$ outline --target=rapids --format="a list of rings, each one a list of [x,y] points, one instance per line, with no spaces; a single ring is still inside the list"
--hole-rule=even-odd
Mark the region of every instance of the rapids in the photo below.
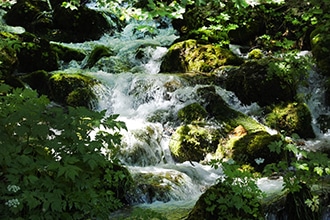
[[[187,105],[196,101],[196,90],[203,85],[190,86],[188,82],[174,74],[159,73],[162,57],[166,54],[167,49],[178,36],[167,20],[164,28],[158,21],[131,21],[121,32],[111,36],[105,34],[100,40],[63,45],[84,50],[88,55],[96,45],[104,45],[113,51],[113,56],[101,58],[92,68],[82,70],[87,58],[81,62],[73,61],[62,65],[62,70],[69,72],[78,70],[99,80],[102,84],[94,86],[94,91],[99,100],[93,106],[96,111],[106,110],[108,114],[120,114],[119,120],[125,121],[128,131],[122,131],[123,136],[122,147],[119,153],[120,161],[128,168],[137,184],[136,189],[128,193],[131,204],[142,209],[151,209],[163,214],[169,219],[180,219],[187,215],[199,197],[209,186],[213,185],[222,174],[222,169],[216,169],[191,161],[177,163],[172,159],[169,149],[169,142],[171,135],[180,124],[177,118],[177,111]],[[310,77],[310,86],[299,89],[304,95],[313,115],[314,121],[314,128],[318,138],[314,140],[305,140],[309,148],[322,148],[330,142],[330,132],[322,133],[316,122],[316,118],[322,114],[329,114],[323,103],[322,79],[314,71]],[[233,108],[257,119],[259,107],[256,103],[245,107],[232,92],[216,87],[217,93]],[[282,190],[282,179],[275,180],[261,179],[258,183],[259,187],[270,195]],[[111,219],[118,219],[129,216],[132,211],[131,209],[123,209],[111,215]],[[270,214],[265,219],[275,219],[274,215]],[[140,29],[141,26],[149,26],[153,29]],[[328,219],[325,214],[324,219]]]
[[[114,51],[114,56],[101,58],[91,69],[84,70],[84,74],[92,76],[99,80],[101,84],[95,86],[94,91],[98,99],[93,108],[98,111],[106,110],[108,114],[119,114],[119,120],[125,121],[128,131],[122,131],[123,137],[121,150],[119,156],[122,163],[128,168],[137,184],[137,188],[128,194],[131,204],[142,209],[154,210],[170,219],[180,219],[187,215],[199,197],[209,186],[213,185],[222,174],[222,169],[217,169],[191,161],[177,163],[172,159],[169,149],[169,142],[171,135],[180,124],[177,118],[177,113],[179,109],[197,100],[196,90],[203,85],[190,86],[188,82],[174,74],[159,73],[161,61],[171,43],[177,38],[173,29],[170,25],[165,29],[160,29],[155,36],[146,36],[141,40],[140,33],[136,34],[136,26],[142,24],[137,22],[132,22],[120,33],[114,36],[104,35],[100,40],[96,41],[64,45],[72,47],[82,49],[88,53],[97,45],[103,45],[110,48]],[[243,106],[234,94],[216,86],[217,93],[233,108],[251,116],[258,111],[259,106],[255,104],[248,106]],[[270,194],[281,191],[282,185],[282,180],[260,180],[258,183],[262,189]],[[80,62],[73,61],[68,64],[63,64],[62,69],[68,72],[80,71],[86,60]],[[128,209],[123,209],[111,215],[111,219],[118,219],[129,216],[132,210]],[[149,187],[157,184],[157,188]]]

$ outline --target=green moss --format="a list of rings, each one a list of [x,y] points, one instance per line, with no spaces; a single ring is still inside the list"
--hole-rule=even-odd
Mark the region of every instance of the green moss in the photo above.
[[[93,67],[96,62],[101,58],[105,56],[110,56],[112,53],[110,49],[102,45],[99,45],[94,48],[88,57],[87,61],[84,67],[82,68],[89,68]]]
[[[180,126],[172,136],[169,146],[172,154],[175,159],[179,162],[190,161],[198,161],[203,160],[207,153],[214,153],[216,149],[220,139],[221,135],[219,130],[212,128],[189,124],[190,125],[186,125]]]
[[[63,60],[64,62],[68,62],[72,60],[80,61],[84,59],[85,58],[85,54],[81,51],[77,49],[70,48],[59,44],[53,44],[55,43],[51,44],[51,48],[57,53],[59,60]]]
[[[70,93],[68,95],[66,99],[66,103],[71,106],[78,107],[76,106],[81,106],[90,107],[90,101],[96,98],[94,94],[90,89],[91,88],[78,88],[76,89]]]
[[[271,135],[265,131],[258,131],[260,132],[251,133],[246,135],[239,139],[234,142],[232,147],[233,149],[233,159],[241,164],[246,164],[250,165],[256,169],[256,171],[262,171],[265,165],[276,162],[280,161],[282,158],[278,154],[274,152],[270,152],[268,145],[273,142],[280,140],[280,135]],[[264,160],[263,163],[259,164],[254,160],[260,158]]]
[[[274,107],[270,113],[266,117],[266,124],[272,128],[276,129],[279,131],[284,131],[288,135],[295,133],[304,138],[311,138],[315,137],[311,124],[312,122],[311,114],[307,105],[304,103],[291,102],[293,103],[288,103],[280,104]]]
[[[254,49],[248,53],[248,58],[251,59],[259,59],[263,58],[264,55],[263,54],[261,50],[259,49]]]
[[[49,80],[49,85],[52,99],[57,102],[64,104],[76,106],[89,106],[90,103],[95,97],[91,89],[97,82],[96,80],[88,76],[80,74],[69,74],[61,72],[52,75]]]
[[[186,106],[178,111],[178,116],[181,121],[191,123],[189,122],[196,121],[194,120],[200,121],[207,117],[208,114],[206,110],[198,103],[193,103]]]
[[[214,117],[219,123],[223,124],[226,132],[229,132],[241,124],[248,132],[262,131],[266,128],[255,120],[248,116],[229,107],[227,103],[223,100],[221,96],[217,94],[213,86],[204,87],[197,89],[197,93],[200,97],[205,103],[201,103],[206,106],[205,108],[208,113],[210,117]]]
[[[185,72],[194,71],[209,72],[218,68],[225,65],[238,65],[242,63],[242,60],[229,50],[218,46],[210,45],[212,44],[204,45],[198,44],[196,40],[188,40],[176,43],[170,47],[168,52],[165,56],[161,66],[161,72]]]

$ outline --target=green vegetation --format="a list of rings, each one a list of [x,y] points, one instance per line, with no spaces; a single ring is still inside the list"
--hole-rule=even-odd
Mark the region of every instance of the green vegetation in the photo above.
[[[320,219],[320,215],[325,205],[321,194],[327,191],[326,180],[324,183],[324,178],[330,174],[330,164],[328,155],[319,151],[312,151],[306,150],[299,146],[299,136],[295,135],[294,134],[292,139],[288,139],[282,136],[282,140],[276,141],[269,145],[270,150],[279,154],[284,154],[286,159],[276,163],[267,165],[265,169],[265,174],[270,175],[273,173],[282,173],[284,182],[284,186],[283,190],[288,192],[286,208],[290,219]]]
[[[116,153],[121,141],[120,129],[125,129],[125,123],[116,120],[118,115],[105,116],[105,112],[93,112],[85,108],[68,108],[52,107],[49,100],[44,96],[40,96],[32,90],[26,89],[14,89],[2,83],[0,89],[0,181],[1,179],[0,192],[1,196],[0,203],[0,219],[106,219],[110,212],[120,208],[125,202],[124,193],[130,186],[132,180],[127,170],[121,166],[116,158]]]
[[[239,220],[243,219],[250,220],[258,220],[264,219],[264,214],[262,210],[261,202],[260,202],[264,195],[264,194],[258,187],[256,183],[257,177],[248,167],[242,167],[230,161],[221,163],[225,175],[224,179],[219,180],[217,184],[208,189],[200,198],[197,202],[194,208],[187,218],[188,220],[209,219],[226,219]],[[212,166],[218,167],[220,161],[212,161]]]

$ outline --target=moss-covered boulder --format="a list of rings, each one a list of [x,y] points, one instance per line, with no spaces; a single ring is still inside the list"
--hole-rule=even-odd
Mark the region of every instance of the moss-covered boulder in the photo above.
[[[65,62],[69,62],[73,60],[80,61],[82,61],[86,56],[86,54],[81,50],[72,48],[59,44],[55,43],[51,43],[51,48],[57,53],[58,59]]]
[[[278,162],[284,158],[275,152],[271,152],[270,148],[268,147],[272,142],[281,140],[279,135],[271,135],[265,131],[258,131],[260,132],[249,133],[242,137],[232,143],[232,151],[233,149],[232,157],[237,163],[247,165],[253,166],[257,172],[262,172],[264,167],[268,164],[274,163]]]
[[[173,156],[177,161],[181,162],[189,160],[200,161],[204,159],[207,154],[212,155],[217,158],[232,158],[233,156],[234,143],[247,134],[262,134],[270,136],[266,131],[265,126],[248,116],[229,107],[227,103],[223,100],[221,96],[217,94],[215,89],[212,85],[206,87],[202,87],[197,90],[197,95],[201,98],[201,103],[193,103],[179,110],[178,114],[180,120],[186,124],[179,127],[171,137],[170,145],[170,149]],[[218,126],[207,126],[202,120],[208,117],[213,118]],[[260,157],[264,155],[256,151],[255,153],[259,153]],[[265,144],[267,148],[270,141]]]
[[[229,106],[223,99],[220,95],[216,93],[215,87],[211,86],[205,86],[207,87],[202,87],[197,90],[197,94],[202,101],[201,103],[205,108],[208,113],[208,116],[213,118],[218,121],[218,123],[223,125],[224,132],[228,133],[235,129],[235,128],[240,125],[242,126],[249,132],[265,131],[265,127],[259,123],[255,120],[248,116],[229,107]]]
[[[208,114],[204,107],[202,106],[198,103],[193,103],[186,106],[178,111],[178,118],[183,122],[190,123],[194,121],[200,121],[206,118]]]
[[[172,45],[167,53],[163,59],[161,66],[161,72],[187,72],[191,71],[210,72],[222,66],[227,65],[238,65],[242,63],[242,60],[229,50],[218,46],[210,45],[212,44],[204,45],[198,44],[196,40],[186,40],[188,41],[179,42]]]
[[[131,204],[150,203],[158,201],[168,202],[179,195],[174,195],[175,192],[184,186],[185,182],[185,175],[179,172],[170,170],[162,170],[158,172],[149,173],[145,172],[133,172],[132,175],[135,184],[134,189],[129,193],[131,194],[130,199]]]
[[[87,60],[83,68],[89,68],[93,67],[96,62],[103,57],[106,57],[112,55],[112,51],[109,48],[102,45],[100,45],[93,48],[93,49],[87,58]]]
[[[293,101],[296,94],[296,85],[288,83],[289,82],[285,77],[285,75],[277,75],[269,72],[269,66],[271,62],[280,62],[275,60],[269,59],[262,59],[257,61],[250,61],[243,64],[237,69],[232,69],[227,75],[224,81],[224,87],[228,90],[234,92],[239,99],[243,104],[250,104],[256,102],[261,106],[264,106],[283,101]]]
[[[49,36],[54,38],[54,40],[58,40],[64,42],[82,42],[88,40],[93,40],[98,39],[106,32],[110,32],[112,29],[107,20],[102,13],[83,6],[78,7],[75,11],[68,8],[65,8],[59,5],[54,7],[53,18],[53,27],[59,31],[57,33]]]
[[[329,24],[325,24],[327,25],[321,25],[317,28],[311,33],[311,43],[313,56],[314,56],[317,62],[317,64],[321,71],[324,75],[330,76],[330,31]]]
[[[315,134],[312,127],[312,119],[311,114],[308,107],[305,103],[289,102],[291,103],[286,103],[280,104],[275,106],[272,110],[266,117],[266,124],[270,127],[280,131],[284,130],[287,135],[291,135],[295,133],[299,135],[300,137],[305,138],[314,138]]]
[[[95,40],[100,38],[105,32],[112,33],[120,27],[119,19],[115,16],[110,16],[113,20],[111,25],[101,12],[89,8],[82,4],[74,10],[62,6],[62,1],[50,1],[28,0],[21,0],[14,4],[4,17],[7,24],[14,26],[22,26],[28,31],[46,39],[54,41],[67,42],[82,42],[88,40]]]
[[[17,86],[11,84],[13,84],[15,80],[16,81],[13,76],[14,73],[17,69],[18,63],[18,59],[16,51],[8,44],[5,43],[7,39],[6,35],[10,35],[9,33],[1,32],[0,33],[0,40],[4,43],[0,43],[0,80],[4,80],[6,83],[11,85],[15,87]]]
[[[19,36],[19,41],[17,41],[17,48],[18,46],[17,56],[19,60],[18,71],[26,73],[36,71],[38,70],[53,71],[58,69],[58,57],[56,52],[51,46],[49,40],[42,39],[31,33],[26,32]]]
[[[59,103],[67,105],[76,106],[81,106],[90,107],[91,102],[96,98],[92,90],[92,86],[98,82],[96,80],[88,76],[80,74],[71,74],[60,72],[55,73],[50,77],[49,82],[50,95],[51,99]]]
[[[47,1],[33,0],[20,0],[12,6],[10,10],[5,14],[4,18],[7,24],[13,26],[20,26],[24,27],[27,31],[32,32],[44,31],[45,28],[50,28],[52,25],[52,19],[50,15],[51,9],[47,3]]]
[[[171,140],[169,146],[171,153],[175,160],[179,162],[190,161],[195,161],[200,162],[198,161],[204,160],[205,156],[209,153],[214,153],[216,150],[222,135],[219,130],[213,127],[193,124],[189,124],[178,127],[174,134],[171,136]]]

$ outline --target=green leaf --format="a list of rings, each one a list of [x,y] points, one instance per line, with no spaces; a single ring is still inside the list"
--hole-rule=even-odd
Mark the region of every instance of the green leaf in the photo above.
[[[39,178],[33,175],[29,175],[28,178],[29,181],[33,184],[39,181]]]
[[[314,172],[315,172],[320,176],[322,176],[324,171],[323,172],[323,168],[321,167],[314,167]]]

